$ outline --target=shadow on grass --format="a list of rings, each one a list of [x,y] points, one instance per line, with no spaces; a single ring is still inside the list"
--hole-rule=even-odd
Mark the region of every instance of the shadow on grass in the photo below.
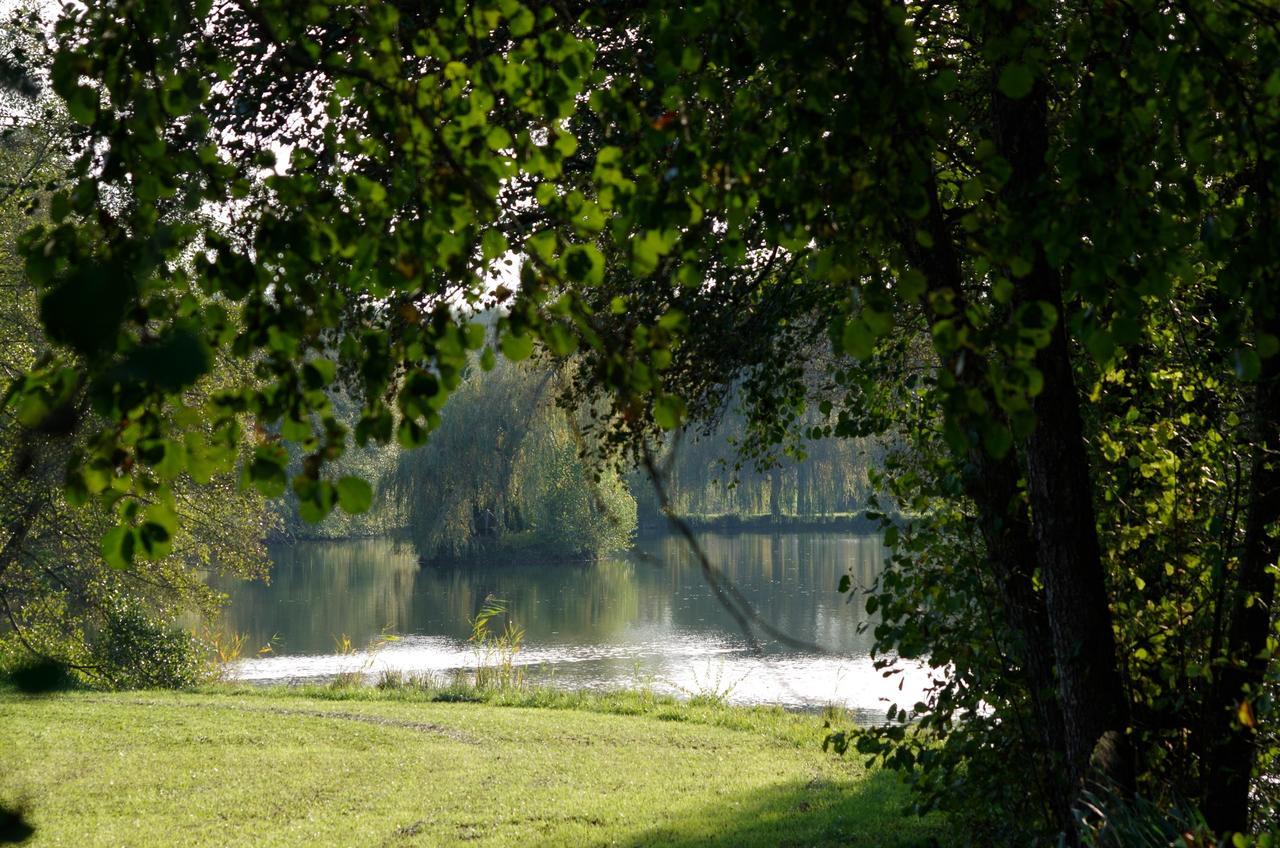
[[[7,844],[16,844],[24,842],[34,834],[34,829],[25,819],[24,812],[18,808],[13,808],[0,804],[0,845]]]
[[[944,819],[935,815],[922,818],[906,812],[907,790],[891,772],[875,772],[855,786],[818,779],[808,782],[787,782],[762,791],[736,796],[725,796],[720,804],[694,811],[682,811],[673,822],[647,830],[622,844],[629,846],[658,846],[730,848],[757,846],[773,848],[808,846],[875,846],[879,848],[938,848],[947,844]],[[679,799],[672,799],[674,808],[679,809]]]

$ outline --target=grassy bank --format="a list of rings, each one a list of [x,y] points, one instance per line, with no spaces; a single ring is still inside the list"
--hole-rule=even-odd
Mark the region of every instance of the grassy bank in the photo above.
[[[681,514],[681,519],[695,531],[724,533],[835,532],[865,534],[880,532],[879,522],[867,518],[865,512],[809,516],[784,514],[776,516],[768,513],[756,514]],[[659,516],[647,516],[639,525],[639,533],[647,535],[660,535],[670,532],[670,522]]]
[[[68,693],[35,699],[0,693],[0,800],[21,803],[38,832],[31,845],[253,845],[257,846],[604,845],[642,846],[921,845],[941,837],[940,823],[902,816],[905,792],[893,777],[820,752],[821,719],[769,710],[682,703],[647,695],[509,695],[462,703],[407,690],[299,690],[216,687],[196,692]]]

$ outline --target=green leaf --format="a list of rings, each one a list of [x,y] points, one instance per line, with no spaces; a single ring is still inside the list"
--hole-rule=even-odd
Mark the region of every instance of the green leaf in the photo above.
[[[249,467],[249,475],[251,480],[260,493],[267,498],[274,498],[283,494],[285,490],[287,481],[284,462],[276,451],[260,448],[255,451],[255,456]]]
[[[656,399],[653,406],[653,416],[656,423],[664,430],[673,430],[680,426],[686,414],[685,404],[681,398],[670,394],[663,394]]]
[[[1084,336],[1084,343],[1089,352],[1098,364],[1104,366],[1109,365],[1115,354],[1116,346],[1114,338],[1108,330],[1096,330]]]
[[[675,330],[680,328],[686,324],[686,316],[683,311],[675,307],[669,307],[658,320],[657,326],[667,330]]]
[[[218,463],[216,457],[209,447],[203,435],[196,433],[190,433],[185,437],[188,475],[198,484],[206,484],[210,482],[216,472]]]
[[[331,384],[336,376],[336,364],[329,359],[321,358],[316,358],[307,361],[303,367],[303,381],[308,389],[320,389]]]
[[[101,541],[100,550],[104,559],[111,568],[118,570],[125,570],[133,563],[136,539],[132,528],[125,526],[117,526],[106,532]]]
[[[1024,64],[1015,62],[1007,65],[1002,69],[998,81],[998,87],[1003,94],[1012,99],[1021,99],[1030,94],[1034,86],[1035,79],[1031,69]]]
[[[545,342],[553,355],[561,357],[568,356],[576,351],[578,347],[578,339],[569,328],[559,322],[547,324],[542,335]]]
[[[513,143],[512,135],[504,128],[497,126],[493,126],[488,131],[486,135],[486,144],[491,150],[496,151],[509,149]]]
[[[883,311],[867,308],[863,312],[861,317],[873,335],[878,338],[887,335],[893,327],[893,314],[887,310]]]
[[[1267,97],[1272,98],[1280,97],[1280,70],[1276,70],[1271,73],[1264,86],[1264,92]]]
[[[571,246],[565,251],[563,259],[563,266],[569,278],[583,283],[587,285],[597,285],[602,282],[604,271],[604,260],[600,250],[593,245],[580,244]]]
[[[157,473],[162,479],[167,481],[175,478],[186,468],[187,460],[185,448],[183,444],[171,439],[162,440],[163,458],[153,465]]]
[[[650,230],[632,240],[632,269],[638,276],[646,276],[653,273],[657,269],[662,257],[668,253],[670,249],[666,239],[660,231]]]
[[[116,473],[109,462],[103,459],[95,459],[81,468],[82,479],[89,494],[98,494],[105,490],[111,483]]]
[[[338,501],[343,510],[349,514],[359,514],[368,511],[372,504],[373,498],[373,490],[368,482],[358,477],[350,476],[344,476],[338,480],[336,485]]]
[[[845,322],[842,334],[842,347],[845,352],[862,360],[870,358],[874,350],[874,336],[866,323],[859,317],[853,317]]]
[[[535,17],[531,10],[523,6],[508,20],[508,27],[511,35],[518,38],[525,36],[532,32],[535,24]]]
[[[298,511],[303,520],[312,524],[317,524],[326,518],[332,511],[335,500],[335,487],[328,481],[323,480],[315,481],[304,478],[295,478],[294,489],[298,496]]]
[[[521,361],[528,358],[532,354],[533,346],[533,340],[532,336],[507,332],[501,336],[501,347],[504,354],[510,361]]]
[[[171,553],[173,546],[173,539],[177,532],[179,523],[176,514],[166,506],[157,504],[148,508],[144,513],[144,520],[137,530],[137,536],[140,550],[147,559],[157,560]]]
[[[169,507],[163,504],[153,504],[144,511],[143,515],[145,520],[161,527],[172,536],[177,534],[180,522],[176,513]]]
[[[64,97],[69,115],[78,123],[91,126],[94,122],[99,104],[99,94],[94,90],[84,86],[76,86]]]
[[[41,318],[51,338],[68,345],[86,356],[92,356],[115,346],[116,337],[130,303],[136,292],[134,281],[129,273],[117,265],[100,265],[86,261],[41,299]]]
[[[282,437],[293,442],[300,443],[309,438],[312,434],[312,428],[308,422],[299,420],[291,416],[286,416],[281,426],[280,433]]]
[[[988,454],[998,459],[1007,455],[1012,446],[1012,435],[1007,427],[1000,423],[989,418],[984,421],[982,432],[983,445]]]
[[[119,381],[154,386],[168,393],[177,393],[195,384],[212,366],[212,356],[204,340],[195,328],[188,326],[178,326],[154,341],[141,345],[130,353],[114,371],[113,376]]]
[[[550,264],[554,261],[557,242],[555,234],[550,231],[543,231],[529,236],[524,243],[526,254],[535,257],[545,264]]]
[[[496,229],[489,229],[484,232],[481,240],[483,257],[487,262],[501,257],[508,252],[509,246],[506,236]]]
[[[914,269],[908,269],[900,274],[898,288],[904,301],[910,302],[923,295],[926,289],[926,279],[924,274]]]
[[[411,449],[425,444],[428,436],[428,431],[416,421],[411,419],[402,419],[396,429],[397,442],[402,448]]]

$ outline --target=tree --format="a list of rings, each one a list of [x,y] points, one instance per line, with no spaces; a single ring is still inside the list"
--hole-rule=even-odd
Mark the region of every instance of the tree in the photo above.
[[[404,455],[387,480],[389,493],[404,511],[410,536],[424,561],[448,560],[495,553],[538,560],[546,557],[591,559],[628,546],[636,523],[636,503],[615,470],[593,470],[583,460],[584,446],[573,412],[555,407],[556,367],[490,362],[490,370],[472,368],[443,413],[441,424],[425,447]]]
[[[816,408],[793,424],[786,444],[760,444],[761,434],[744,413],[735,408],[732,392],[706,420],[669,439],[655,458],[671,505],[684,518],[714,518],[718,516],[751,520],[770,512],[775,500],[773,486],[777,482],[779,511],[800,519],[851,518],[863,513],[870,493],[870,477],[880,466],[885,447],[864,440],[838,437],[810,438],[825,419]],[[636,472],[628,481],[640,509],[643,524],[655,525],[665,520],[652,485],[642,472]]]
[[[856,437],[891,431],[911,447],[883,482],[900,501],[929,509],[896,540],[899,564],[872,602],[887,608],[881,646],[953,663],[957,675],[912,712],[971,756],[1019,726],[1033,754],[998,771],[1029,776],[1047,828],[1074,834],[1071,803],[1096,778],[1125,793],[1175,791],[1202,804],[1216,830],[1243,830],[1271,700],[1280,431],[1280,319],[1276,289],[1277,16],[1254,2],[1126,2],[852,3],[838,10],[736,2],[526,6],[514,0],[406,8],[391,4],[121,2],[65,12],[51,79],[86,135],[72,185],[48,199],[49,222],[25,238],[27,270],[43,288],[42,319],[64,354],[27,373],[10,399],[55,421],[83,391],[105,423],[68,469],[71,490],[100,494],[87,468],[105,464],[121,481],[114,534],[122,558],[158,532],[136,504],[167,489],[157,467],[184,459],[182,424],[165,411],[208,371],[214,350],[251,362],[256,380],[219,392],[204,411],[211,449],[228,457],[241,413],[266,423],[248,473],[263,495],[284,491],[288,455],[272,432],[301,444],[307,456],[291,487],[314,515],[366,502],[323,474],[349,438],[324,389],[345,373],[363,389],[355,440],[419,445],[435,427],[473,352],[490,344],[519,361],[539,342],[555,357],[577,353],[579,394],[608,400],[593,435],[644,454],[654,436],[715,409],[732,386],[744,385],[762,441],[780,441],[810,401],[831,403],[828,433]],[[921,767],[926,790],[963,768],[896,726],[880,734],[890,763]],[[826,334],[837,356],[813,388],[796,353]],[[491,334],[455,307],[501,301],[507,310]],[[514,256],[520,260],[517,292],[489,275]],[[908,603],[931,577],[941,578],[928,608]],[[212,207],[225,219],[193,225],[187,212]]]
[[[116,522],[98,503],[86,505],[83,491],[62,489],[66,469],[85,448],[85,431],[93,420],[84,397],[71,394],[62,415],[49,416],[36,397],[0,410],[0,655],[6,668],[39,659],[59,661],[99,685],[172,685],[192,681],[206,664],[188,635],[175,632],[174,621],[185,612],[215,618],[221,600],[204,582],[208,571],[251,577],[264,575],[267,562],[261,539],[272,524],[260,496],[196,466],[180,481],[170,465],[158,471],[172,481],[166,498],[142,506],[165,532],[147,538],[154,557],[129,569],[104,568],[100,546]],[[47,362],[51,346],[40,325],[38,293],[24,274],[15,249],[20,233],[31,225],[31,208],[66,174],[67,117],[36,93],[13,104],[0,155],[0,369],[19,391],[22,377]],[[186,407],[199,406],[208,391],[247,375],[223,361],[199,389],[186,391],[176,400]],[[102,466],[90,466],[83,473],[97,481],[110,476]],[[41,47],[32,34],[25,61]]]

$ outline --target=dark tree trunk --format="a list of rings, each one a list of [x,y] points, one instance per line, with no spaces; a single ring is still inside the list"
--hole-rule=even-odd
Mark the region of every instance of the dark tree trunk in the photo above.
[[[1022,663],[1046,758],[1049,800],[1057,827],[1074,838],[1074,822],[1070,812],[1074,793],[1054,763],[1067,755],[1067,740],[1055,671],[1054,644],[1044,595],[1036,590],[1032,577],[1036,561],[1036,547],[1026,515],[1026,506],[1018,488],[1018,468],[1011,458],[996,461],[979,450],[971,453],[971,473],[967,488],[978,509],[980,527],[1000,590],[1002,603],[1018,644],[1013,646],[1012,655]]]
[[[1027,483],[1037,555],[1043,581],[1057,667],[1065,733],[1068,773],[1078,788],[1095,767],[1098,775],[1124,792],[1133,788],[1134,758],[1128,735],[1128,704],[1117,663],[1111,616],[1099,546],[1083,426],[1066,330],[1061,276],[1047,261],[1041,244],[1031,236],[1018,246],[1035,254],[1031,271],[1015,288],[1018,304],[1045,303],[1057,312],[1048,345],[1038,352],[1035,362],[1043,377],[1043,390],[1031,400],[1036,424],[1026,444]],[[992,128],[997,149],[1012,168],[1002,196],[1010,220],[1028,229],[1045,216],[1048,142],[1048,109],[1043,82],[1031,94],[1015,100],[994,89],[992,96]]]
[[[1044,377],[1044,389],[1031,403],[1037,422],[1027,444],[1027,488],[1059,673],[1059,685],[1066,735],[1069,772],[1077,786],[1088,776],[1092,764],[1105,779],[1121,790],[1131,790],[1134,779],[1133,755],[1127,733],[1128,705],[1116,659],[1112,621],[1099,547],[1082,423],[1063,321],[1060,293],[1045,286],[1047,278],[1027,287],[1026,296],[1053,304],[1060,314],[1049,344],[1035,360]]]
[[[974,502],[991,572],[996,580],[1006,620],[1016,642],[1009,647],[1013,659],[1022,669],[1036,719],[1039,741],[1044,751],[1046,791],[1054,823],[1075,844],[1074,821],[1070,809],[1075,794],[1056,763],[1067,758],[1062,710],[1058,700],[1053,642],[1044,595],[1035,588],[1036,547],[1019,481],[1022,475],[1013,453],[997,459],[978,447],[969,451],[964,481],[967,496]],[[903,239],[904,248],[918,270],[925,274],[929,292],[955,304],[955,314],[964,316],[966,303],[961,266],[937,196],[936,185],[931,177],[927,186],[930,208],[925,221],[932,245],[924,249],[910,228]],[[963,363],[958,355],[940,360],[940,367],[955,377],[964,388],[980,390],[992,411],[999,409],[985,377],[986,365],[970,354]],[[929,312],[930,321],[941,317]]]
[[[1204,775],[1207,785],[1204,815],[1216,832],[1248,830],[1249,791],[1257,744],[1256,731],[1240,722],[1241,704],[1255,697],[1264,679],[1270,660],[1263,654],[1272,628],[1276,581],[1268,569],[1276,564],[1280,550],[1268,531],[1280,520],[1280,354],[1265,359],[1254,399],[1251,469],[1246,505],[1245,534],[1237,584],[1231,600],[1227,650],[1228,666],[1217,676],[1211,698],[1210,726],[1207,733]],[[1271,317],[1263,323],[1263,332],[1280,336],[1280,317]]]

